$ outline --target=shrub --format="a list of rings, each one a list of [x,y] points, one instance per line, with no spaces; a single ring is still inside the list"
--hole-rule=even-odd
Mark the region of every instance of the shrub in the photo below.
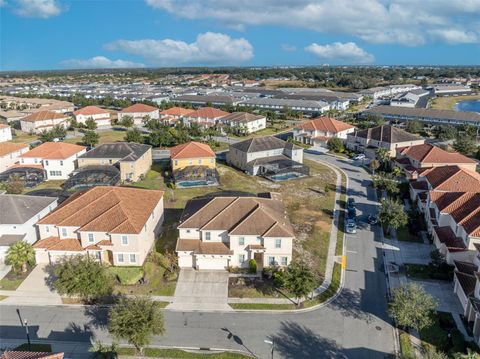
[[[255,259],[250,259],[249,262],[249,273],[253,274],[257,273],[257,263]]]
[[[283,271],[278,271],[274,273],[273,274],[273,278],[274,284],[277,288],[281,288],[285,286],[285,276]]]
[[[134,285],[144,276],[144,272],[143,268],[139,267],[110,267],[109,272],[117,277],[117,278],[122,285]]]

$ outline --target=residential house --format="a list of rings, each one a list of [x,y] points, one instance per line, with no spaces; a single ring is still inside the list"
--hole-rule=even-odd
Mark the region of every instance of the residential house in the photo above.
[[[20,119],[21,131],[28,133],[35,133],[37,134],[43,131],[47,131],[51,130],[54,126],[58,125],[64,127],[68,127],[68,122],[69,116],[65,115],[65,114],[52,111],[40,111],[31,114],[27,116]]]
[[[160,112],[160,119],[169,118],[180,119],[195,111],[196,110],[179,107],[173,107],[168,109],[167,109]]]
[[[376,158],[376,151],[380,148],[387,149],[391,157],[395,157],[396,153],[396,149],[404,147],[422,144],[424,143],[424,139],[396,127],[388,125],[382,125],[377,127],[359,130],[347,135],[346,147],[357,152],[364,153],[368,158]]]
[[[269,193],[261,197],[214,197],[190,200],[186,206],[178,226],[179,236],[176,246],[179,266],[183,268],[195,268],[199,270],[223,270],[233,267],[248,267],[248,261],[254,259],[257,264],[257,271],[267,266],[286,266],[291,262],[294,233],[281,199],[280,195],[276,193]]]
[[[469,171],[475,171],[477,166],[477,161],[469,158],[457,152],[451,153],[431,144],[425,143],[423,144],[399,148],[396,149],[396,157],[394,164],[402,170],[408,179],[416,179],[418,176],[418,170],[426,168],[448,166],[458,166]]]
[[[120,170],[120,177],[122,181],[130,181],[135,182],[143,178],[150,169],[152,164],[152,146],[143,144],[122,142],[102,144],[83,154],[78,159],[78,167],[93,166],[112,165],[117,166]]]
[[[0,145],[0,173],[4,172],[8,168],[12,166],[18,162],[18,157],[23,154],[30,150],[27,144],[8,142],[2,142]]]
[[[35,223],[52,211],[57,205],[57,198],[51,197],[5,194],[0,194],[0,264],[4,263],[5,255],[11,245],[16,242],[23,241],[32,244],[37,241],[37,233]]]
[[[234,112],[220,118],[219,121],[223,126],[228,126],[235,133],[249,134],[266,128],[266,117],[262,115],[257,115],[245,112]]]
[[[162,191],[125,187],[98,186],[85,191],[77,192],[59,206],[56,210],[37,222],[40,240],[34,244],[37,263],[52,263],[65,256],[70,256],[80,254],[87,254],[104,263],[121,266],[141,266],[154,244],[156,238],[160,232],[164,217],[163,195]]]
[[[19,167],[40,166],[46,171],[47,180],[65,180],[74,171],[77,166],[77,158],[86,152],[86,147],[62,142],[46,142],[24,153],[19,156]]]
[[[275,180],[277,175],[290,176],[295,177],[295,173],[299,176],[308,175],[308,167],[303,165],[303,148],[282,140],[273,136],[267,136],[248,139],[231,145],[227,154],[227,163],[242,170],[251,175],[261,175]]]
[[[109,111],[96,106],[86,106],[74,112],[73,113],[77,122],[83,124],[89,119],[91,119],[95,121],[98,127],[110,126],[111,124],[110,112]]]
[[[148,105],[138,103],[121,110],[118,114],[118,121],[120,122],[126,116],[132,116],[135,125],[141,125],[143,122],[146,116],[148,116],[152,119],[159,119],[160,117],[158,108]]]
[[[216,154],[207,144],[191,141],[171,148],[171,165],[173,177],[176,184],[181,187],[186,187],[210,185],[218,184],[218,174],[216,168]]]
[[[0,122],[0,143],[13,140],[12,139],[12,135],[11,128],[9,125],[1,124]]]
[[[197,110],[186,115],[183,118],[184,123],[189,126],[195,124],[201,127],[206,128],[215,126],[222,117],[229,115],[229,113],[212,107],[202,107]]]
[[[293,136],[296,141],[305,144],[318,147],[326,147],[328,140],[334,137],[346,140],[348,134],[354,132],[354,126],[338,120],[328,117],[319,117],[303,123],[295,127],[293,131]]]

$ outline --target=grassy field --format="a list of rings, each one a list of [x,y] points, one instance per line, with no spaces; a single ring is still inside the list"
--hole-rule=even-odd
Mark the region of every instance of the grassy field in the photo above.
[[[14,131],[15,135],[12,140],[12,142],[17,143],[30,143],[36,140],[38,140],[38,136],[34,135],[30,135],[26,133],[19,130],[16,130]]]
[[[345,211],[347,198],[346,193],[346,176],[341,171],[342,185],[342,192],[340,196],[340,210],[338,222],[337,235],[337,239],[335,251],[336,256],[343,254],[343,241],[345,233]]]
[[[264,129],[253,133],[248,135],[249,136],[244,136],[228,135],[228,137],[240,140],[243,140],[255,137],[259,137],[273,135],[277,134],[277,133],[286,131],[290,130],[294,127],[293,126],[277,124],[273,125],[274,126],[269,125]]]
[[[294,304],[276,304],[256,303],[231,303],[228,305],[234,309],[253,310],[292,310],[297,308]]]
[[[413,359],[415,358],[412,345],[410,340],[410,336],[409,334],[405,332],[401,332],[399,336],[400,347],[400,351],[404,358],[407,359]]]
[[[178,349],[168,349],[146,348],[144,351],[144,357],[163,358],[168,358],[197,359],[201,358],[224,359],[237,359],[250,358],[251,356],[244,355],[239,353],[223,352],[218,353],[212,352],[201,353],[191,352],[186,351]],[[119,348],[117,352],[120,356],[120,358],[123,356],[131,356],[135,355],[135,348]]]
[[[103,131],[96,131],[99,135],[99,144],[118,142],[123,141],[126,134],[126,131],[123,129],[113,129],[115,130]],[[82,145],[82,141],[83,135],[80,131],[76,131],[77,136],[66,139],[64,142],[69,143]]]
[[[438,97],[430,101],[430,108],[435,109],[450,110],[454,109],[456,103],[461,101],[476,100],[480,100],[480,94],[475,94],[477,95],[460,96],[446,97]]]

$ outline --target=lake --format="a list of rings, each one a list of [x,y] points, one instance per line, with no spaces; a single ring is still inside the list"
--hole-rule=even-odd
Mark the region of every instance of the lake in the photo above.
[[[466,101],[461,101],[457,103],[456,102],[455,109],[456,111],[467,112],[476,112],[480,113],[480,100],[470,100]]]

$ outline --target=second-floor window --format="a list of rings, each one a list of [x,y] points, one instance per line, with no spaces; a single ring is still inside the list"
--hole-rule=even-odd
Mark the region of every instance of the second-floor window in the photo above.
[[[46,226],[45,229],[46,233],[49,233],[49,226]]]
[[[67,235],[67,229],[65,228],[61,228],[61,231],[62,237],[66,237]]]
[[[205,239],[206,241],[210,241],[211,239],[211,233],[209,232],[205,232]]]
[[[60,165],[63,166],[63,160],[60,160]]]
[[[122,245],[128,245],[128,237],[126,235],[122,235],[121,237],[121,241]]]
[[[93,233],[89,233],[88,236],[88,240],[91,244],[92,243],[94,242],[94,238]]]
[[[275,239],[275,248],[281,248],[281,239]]]
[[[244,245],[245,241],[244,237],[239,237],[239,245]]]
[[[50,165],[49,164],[48,160],[46,160],[45,163],[46,166]]]

